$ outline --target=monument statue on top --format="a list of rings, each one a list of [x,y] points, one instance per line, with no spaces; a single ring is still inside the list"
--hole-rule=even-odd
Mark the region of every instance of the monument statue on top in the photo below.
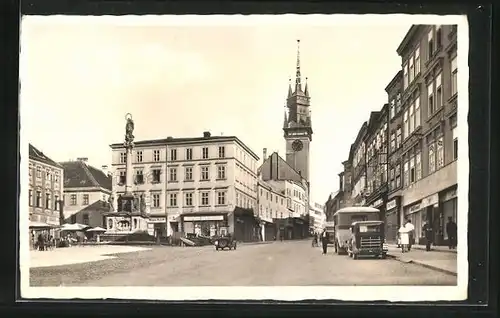
[[[130,113],[129,112],[126,116],[126,121],[127,119],[125,130],[126,130],[125,139],[125,145],[126,147],[129,145],[133,145],[134,137],[133,133],[134,129],[134,121],[133,123],[132,117]]]

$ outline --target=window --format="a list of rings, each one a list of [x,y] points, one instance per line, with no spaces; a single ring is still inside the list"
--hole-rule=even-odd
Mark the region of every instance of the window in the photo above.
[[[415,112],[414,110],[415,116],[415,129],[419,127],[421,124],[421,119],[420,102],[420,97],[418,94],[414,102]]]
[[[401,95],[399,92],[396,97],[396,103],[395,112],[396,114],[399,113],[401,106]]]
[[[143,152],[141,151],[137,151],[136,155],[136,159],[138,163],[142,162],[143,160]]]
[[[70,222],[74,224],[75,222],[76,224],[76,214],[72,214],[74,215],[71,215]]]
[[[71,194],[70,199],[70,205],[77,205],[77,195],[75,194]]]
[[[54,182],[57,182],[55,183],[59,182],[59,174],[56,172],[55,171],[54,178]]]
[[[415,73],[414,64],[413,55],[409,60],[409,81],[407,82],[411,83],[413,82]]]
[[[455,56],[451,61],[451,96],[453,96],[457,94],[458,88],[457,66],[457,57]]]
[[[389,189],[391,190],[395,189],[395,172],[394,168],[392,168],[390,169],[389,178],[390,180],[389,185]]]
[[[395,100],[393,100],[395,99],[391,100],[390,105],[390,117],[391,119],[395,117]]]
[[[160,183],[161,181],[161,169],[153,169],[152,172],[152,182],[155,183]]]
[[[45,209],[50,209],[51,207],[51,194],[50,192],[46,192],[45,195]]]
[[[177,207],[177,193],[173,193],[169,194],[169,203],[170,207]]]
[[[88,194],[84,194],[83,197],[83,205],[88,205],[89,203],[89,196]]]
[[[399,163],[398,165],[397,163],[395,172],[396,174],[396,186],[398,189],[401,185],[401,167]]]
[[[225,147],[223,146],[219,146],[218,152],[219,154],[219,158],[225,158]]]
[[[218,172],[217,173],[217,178],[220,179],[226,179],[226,166],[222,165],[219,165],[217,168]]]
[[[32,175],[32,171],[33,169],[31,165],[29,167],[29,174],[30,178]]]
[[[415,51],[415,76],[417,76],[420,72],[420,47],[417,47]]]
[[[452,132],[453,136],[453,160],[456,160],[458,157],[458,141],[456,128],[453,128]]]
[[[193,168],[191,167],[186,167],[185,170],[185,181],[192,181],[193,179]]]
[[[144,183],[144,179],[143,172],[142,170],[136,170],[135,180],[136,184],[142,184]]]
[[[188,148],[187,150],[186,148],[186,160],[191,160],[193,159],[192,152],[193,154],[192,149],[193,148]]]
[[[153,207],[153,208],[157,208],[160,207],[160,195],[159,193],[155,193],[152,195],[153,203],[152,201]]]
[[[420,147],[418,147],[416,148],[415,159],[415,176],[416,180],[420,180],[422,177],[422,173],[421,158],[421,154]]]
[[[29,206],[32,206],[33,204],[33,190],[31,189],[29,189]]]
[[[84,213],[82,216],[82,223],[86,225],[89,225],[89,215],[88,213]]]
[[[36,176],[37,178],[41,178],[42,172],[41,173],[41,168],[42,167],[38,166],[36,168]]]
[[[177,168],[170,168],[169,171],[169,181],[173,181],[173,182],[177,181]]]
[[[59,196],[58,195],[54,195],[54,210],[58,211],[60,208]]]
[[[410,155],[409,164],[410,168],[409,166],[410,171],[409,176],[409,180],[410,184],[415,182],[416,181],[415,164],[415,159],[413,155],[413,152],[412,152],[408,155]]]
[[[434,113],[435,109],[433,91],[433,82],[432,82],[427,86],[428,98],[428,117],[431,117]]]
[[[51,172],[50,171],[46,171],[46,181],[50,181],[51,179]]]
[[[41,191],[36,191],[36,199],[35,206],[37,207],[41,207]]]
[[[154,150],[153,153],[153,161],[157,162],[160,161],[160,150]]]
[[[432,58],[434,51],[433,33],[433,29],[431,29],[428,34],[428,59],[430,60]]]
[[[436,93],[435,108],[438,109],[443,106],[442,86],[442,78],[441,73],[436,76],[435,84],[436,86]]]
[[[204,206],[208,206],[209,204],[209,193],[207,192],[202,192],[201,195],[201,205]]]
[[[121,152],[120,155],[120,163],[126,163],[126,152]]]
[[[415,128],[415,123],[414,108],[415,106],[414,101],[410,104],[409,111],[409,130],[407,136],[407,137],[411,134],[412,134]]]
[[[409,135],[409,126],[408,115],[408,111],[407,109],[404,113],[404,117],[403,118],[404,124],[403,139],[406,139]]]
[[[406,87],[407,89],[409,83],[408,82],[408,64],[405,63],[403,67],[403,82],[404,90],[406,90]]]
[[[193,206],[193,193],[185,193],[185,205],[188,206]]]
[[[442,30],[441,25],[436,25],[436,48],[439,50],[441,48],[442,44]]]
[[[177,159],[177,149],[171,149],[170,152],[170,157],[171,161],[176,161]]]
[[[432,143],[428,145],[428,156],[429,174],[433,173],[436,169],[435,154],[435,144],[433,141]]]
[[[118,185],[122,185],[126,183],[126,171],[120,171],[118,183],[120,184]]]
[[[409,163],[408,158],[406,158],[404,164],[404,185],[405,187],[409,185]]]
[[[226,203],[226,192],[222,191],[218,191],[217,194],[217,204],[220,205],[225,205]]]
[[[401,127],[398,127],[396,131],[396,148],[399,148],[401,145],[402,130]]]
[[[204,180],[205,181],[209,180],[209,167],[207,166],[202,166],[201,169],[201,180]]]
[[[208,147],[203,147],[202,150],[202,157],[203,159],[207,159],[209,158],[208,151]]]
[[[444,165],[444,148],[443,137],[441,134],[441,136],[437,138],[437,167],[435,168],[439,169],[443,167]]]

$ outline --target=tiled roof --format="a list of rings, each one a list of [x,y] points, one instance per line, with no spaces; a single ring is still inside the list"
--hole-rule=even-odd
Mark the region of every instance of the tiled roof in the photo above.
[[[29,144],[29,158],[43,163],[61,168],[63,167],[58,163],[54,161],[43,153],[43,152],[39,150],[31,144]]]
[[[110,205],[108,204],[110,203],[100,200],[98,200],[93,203],[87,206],[78,212],[109,212]]]
[[[89,165],[82,161],[71,161],[67,162],[62,162],[61,164],[64,168],[64,187],[67,188],[95,187],[101,187],[106,189],[111,190],[112,186],[112,178],[100,170],[93,167]]]

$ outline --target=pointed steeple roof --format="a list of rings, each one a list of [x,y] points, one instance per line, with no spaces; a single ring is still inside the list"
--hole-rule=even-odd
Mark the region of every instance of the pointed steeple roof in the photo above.
[[[293,95],[291,82],[291,78],[289,78],[289,82],[288,95],[287,97],[289,98]]]
[[[307,83],[308,78],[306,77],[305,87],[304,92],[306,97],[309,97],[308,86],[308,81]]]
[[[301,91],[302,91],[301,79],[300,62],[300,40],[297,40],[297,59],[296,72],[295,91],[297,93]]]
[[[284,114],[284,119],[283,126],[284,128],[288,128],[288,121],[286,109],[285,107]]]

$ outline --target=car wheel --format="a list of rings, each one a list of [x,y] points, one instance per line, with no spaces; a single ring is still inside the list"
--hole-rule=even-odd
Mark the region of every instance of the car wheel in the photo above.
[[[355,260],[357,260],[358,259],[358,255],[357,254],[353,254],[353,257],[351,257]]]
[[[386,259],[386,254],[385,253],[381,255],[382,260],[383,259]]]

